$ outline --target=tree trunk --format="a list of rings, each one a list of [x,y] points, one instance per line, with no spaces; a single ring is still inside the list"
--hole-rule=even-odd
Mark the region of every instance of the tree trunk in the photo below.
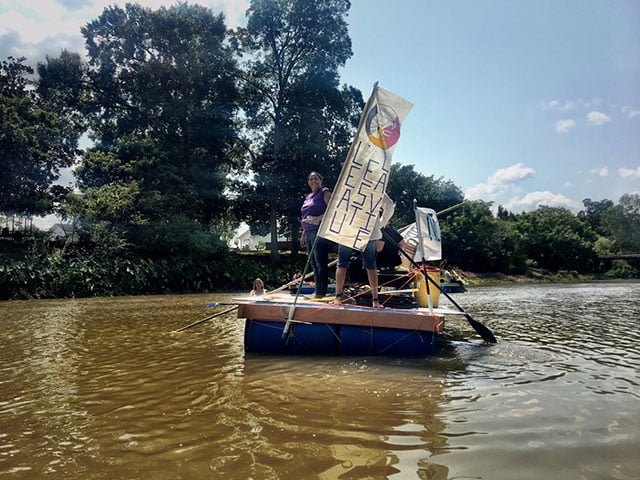
[[[280,263],[280,257],[278,247],[278,235],[277,214],[275,205],[275,201],[272,201],[270,207],[270,213],[271,235],[271,261],[275,264]]]
[[[291,254],[294,258],[298,256],[300,246],[299,242],[300,234],[300,229],[295,222],[290,219],[291,231],[292,244],[291,247]]]

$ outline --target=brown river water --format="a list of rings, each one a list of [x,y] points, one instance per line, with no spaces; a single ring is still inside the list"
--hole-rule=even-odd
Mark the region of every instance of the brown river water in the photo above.
[[[345,357],[296,357],[244,355],[242,322],[231,313],[178,333],[172,331],[217,311],[203,308],[208,301],[231,301],[231,295],[198,295],[0,302],[0,480],[41,478],[58,479],[532,479],[640,479],[640,282],[476,287],[453,297],[476,319],[491,329],[500,343],[486,347],[462,317],[451,317],[445,325],[450,338],[436,358],[418,359]]]

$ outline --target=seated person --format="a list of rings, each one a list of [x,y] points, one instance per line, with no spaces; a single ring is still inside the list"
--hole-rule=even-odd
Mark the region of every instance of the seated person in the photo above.
[[[399,248],[404,250],[406,247],[406,243],[403,238],[397,230],[391,226],[388,225],[382,228],[383,237],[378,242],[377,249],[378,253],[376,262],[380,270],[393,270],[402,263],[402,259]]]
[[[263,281],[259,278],[255,278],[253,285],[253,288],[250,293],[250,296],[261,296],[265,293]]]
[[[377,250],[376,265],[381,273],[392,271],[403,262],[398,246],[404,250],[406,247],[406,243],[398,231],[389,225],[382,228],[383,237],[377,241]],[[354,251],[347,272],[350,283],[355,284],[365,283],[368,279],[365,270],[362,265],[362,260],[360,252]]]

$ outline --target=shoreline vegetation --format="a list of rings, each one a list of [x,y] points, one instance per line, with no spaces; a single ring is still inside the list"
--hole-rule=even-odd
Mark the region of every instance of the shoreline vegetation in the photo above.
[[[455,269],[462,279],[465,286],[486,286],[516,284],[555,283],[573,283],[597,281],[624,280],[620,279],[603,278],[602,275],[588,274],[581,274],[574,271],[572,272],[567,271],[551,272],[538,269],[531,269],[525,274],[516,275],[499,272],[464,272],[459,269]]]
[[[77,255],[72,257],[42,253],[9,258],[2,256],[0,264],[0,300],[105,297],[172,294],[249,292],[255,279],[260,278],[264,281],[266,290],[274,290],[290,282],[295,272],[303,271],[307,258],[304,254],[282,256],[280,264],[271,262],[268,251],[254,252],[240,252],[221,249],[217,253],[198,258],[180,257],[151,259],[147,258],[101,257]],[[470,272],[457,267],[430,262],[431,266],[452,270],[468,287],[517,284],[548,283],[567,283],[637,279],[637,276],[614,275],[609,272],[601,274],[588,274],[562,270],[555,272],[530,267],[526,274],[515,275],[498,272]]]
[[[623,279],[611,279],[599,278],[594,275],[588,275],[565,272],[554,274],[539,274],[535,273],[527,275],[510,275],[497,272],[493,273],[477,273],[469,272],[464,283],[466,287],[481,286],[494,286],[516,284],[537,284],[560,283],[576,283],[602,281],[625,280]]]

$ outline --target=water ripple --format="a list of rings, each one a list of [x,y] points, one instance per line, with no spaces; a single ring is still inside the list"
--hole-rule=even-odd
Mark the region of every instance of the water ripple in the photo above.
[[[209,300],[230,301],[229,296],[180,296],[0,303],[0,476],[11,478],[224,478],[228,479],[349,478],[510,478],[515,470],[520,478],[636,478],[640,468],[636,453],[640,429],[640,338],[639,283],[474,288],[457,298],[475,318],[490,327],[500,343],[486,347],[464,319],[454,318],[446,322],[450,338],[435,359],[284,357],[243,354],[243,323],[230,313],[177,334],[172,331],[213,313],[202,308]]]

